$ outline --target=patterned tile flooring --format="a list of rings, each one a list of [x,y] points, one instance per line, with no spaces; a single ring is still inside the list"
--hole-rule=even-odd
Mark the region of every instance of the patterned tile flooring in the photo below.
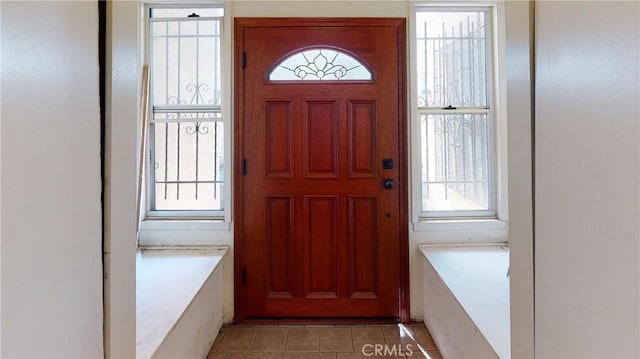
[[[442,359],[430,334],[423,323],[410,323],[412,324],[380,325],[363,324],[359,325],[348,324],[339,325],[229,325],[222,328],[212,347],[207,359],[341,359],[364,358],[417,358]]]

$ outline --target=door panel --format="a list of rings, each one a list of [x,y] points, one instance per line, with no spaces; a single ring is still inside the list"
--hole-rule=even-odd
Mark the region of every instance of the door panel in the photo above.
[[[266,174],[267,178],[290,178],[294,177],[293,168],[294,141],[292,105],[292,101],[266,101],[267,108],[266,113],[266,152],[267,157],[266,162]]]
[[[406,188],[404,183],[404,125],[402,77],[404,73],[403,41],[404,21],[396,19],[315,21],[295,23],[287,19],[239,19],[236,27],[238,43],[246,57],[246,69],[237,69],[241,89],[237,108],[236,153],[244,167],[235,180],[237,190],[235,220],[236,251],[236,303],[238,319],[283,318],[400,318],[406,292],[406,208]],[[299,50],[320,46],[342,51],[361,61],[375,75],[372,81],[268,81],[268,74],[282,59]],[[384,178],[396,183],[395,189],[383,189]],[[393,168],[382,168],[383,159],[393,159]],[[334,58],[314,63],[324,66]]]
[[[293,196],[286,197],[266,197],[267,205],[266,219],[267,225],[267,247],[269,251],[269,261],[267,267],[271,269],[267,272],[269,285],[267,291],[267,298],[292,298],[294,267],[292,257],[294,250],[292,247],[294,236],[293,227],[293,215],[294,211],[293,204]]]
[[[311,299],[332,298],[338,298],[338,252],[337,248],[338,238],[338,196],[304,196],[305,230],[304,237],[306,260],[304,268],[305,286],[305,298]]]
[[[338,162],[338,124],[337,101],[333,100],[304,100],[304,112],[302,120],[304,131],[304,147],[303,152],[304,164],[304,172],[305,178],[338,178]]]
[[[377,204],[377,198],[372,196],[349,196],[349,210],[348,214],[349,232],[349,253],[348,262],[350,266],[349,279],[349,296],[353,299],[378,299],[378,267],[377,269],[378,238],[377,217],[379,212]]]
[[[376,123],[375,117],[376,111],[376,100],[350,100],[348,106],[348,161],[348,174],[350,178],[376,178],[378,173],[376,163]]]

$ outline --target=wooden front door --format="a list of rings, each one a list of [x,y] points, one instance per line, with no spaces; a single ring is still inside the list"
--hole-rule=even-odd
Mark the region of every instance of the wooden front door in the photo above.
[[[408,288],[405,143],[405,24],[403,19],[236,19],[236,26],[236,193],[235,208],[236,320],[278,318],[317,318],[327,320],[366,318],[398,320],[408,319],[407,296]]]

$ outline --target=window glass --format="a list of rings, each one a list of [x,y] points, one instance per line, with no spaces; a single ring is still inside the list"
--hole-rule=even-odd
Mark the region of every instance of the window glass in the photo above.
[[[476,106],[481,107],[487,107],[487,61],[486,12],[433,12],[417,12],[417,30],[418,98],[419,105],[431,107],[463,106],[470,107]]]
[[[196,17],[192,14],[196,14],[199,17],[222,17],[224,14],[224,8],[158,8],[151,8],[151,18],[184,18],[189,16]]]
[[[471,10],[460,8],[453,11],[441,11],[437,8],[422,8],[416,12],[416,45],[418,118],[420,126],[420,144],[421,172],[420,184],[422,216],[431,217],[490,216],[495,214],[493,202],[492,183],[493,178],[491,132],[492,110],[490,104],[491,80],[489,62],[491,29],[489,18],[489,9]]]
[[[150,212],[161,215],[163,211],[186,211],[183,215],[194,214],[187,211],[204,211],[210,214],[220,214],[224,207],[224,126],[221,108],[222,101],[221,46],[222,18],[214,17],[222,15],[222,8],[186,9],[153,8],[151,12],[150,27],[150,49],[151,89],[153,112],[149,128],[152,168],[150,172]]]
[[[423,139],[421,144],[422,158],[426,159],[422,167],[422,193],[423,209],[427,211],[476,210],[485,210],[489,208],[488,168],[487,119],[486,114],[457,114],[455,115],[421,115],[420,120]]]

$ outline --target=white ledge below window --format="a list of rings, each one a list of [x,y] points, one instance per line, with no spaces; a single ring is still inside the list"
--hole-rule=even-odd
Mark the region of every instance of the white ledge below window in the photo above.
[[[230,223],[220,219],[205,220],[189,219],[147,219],[141,222],[140,231],[155,230],[199,230],[222,231],[228,231],[230,228]]]
[[[149,246],[196,245],[227,245],[232,242],[231,227],[231,223],[223,220],[201,220],[189,219],[159,220],[154,219],[150,220],[145,220],[141,222],[138,240],[139,246],[144,247]]]
[[[421,219],[413,223],[413,231],[445,231],[449,230],[454,231],[483,230],[506,230],[509,223],[503,220],[490,218],[491,219]]]
[[[424,296],[423,308],[425,323],[433,337],[443,357],[460,358],[474,357],[479,358],[510,358],[510,301],[509,297],[510,279],[508,275],[509,265],[509,255],[507,246],[486,244],[473,246],[462,246],[420,245],[419,249],[424,258],[423,272]]]
[[[223,323],[222,307],[222,285],[223,261],[229,247],[212,247],[208,248],[143,250],[137,253],[136,286],[136,359],[185,358],[205,357]]]

